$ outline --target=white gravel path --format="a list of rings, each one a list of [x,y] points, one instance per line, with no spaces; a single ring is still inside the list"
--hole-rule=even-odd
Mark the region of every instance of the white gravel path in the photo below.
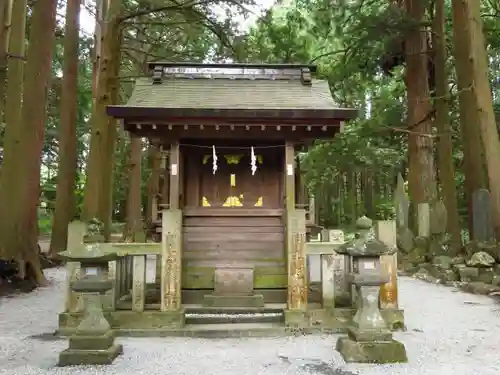
[[[428,284],[421,281],[405,278],[400,279],[400,296],[402,307],[406,310],[407,333],[395,333],[395,338],[405,343],[410,362],[402,365],[346,365],[335,350],[336,336],[311,336],[280,338],[256,338],[213,340],[188,338],[118,339],[124,346],[125,353],[108,367],[55,368],[58,352],[67,347],[66,340],[44,341],[29,336],[55,331],[58,314],[62,306],[64,278],[64,270],[46,270],[52,285],[28,295],[0,300],[0,375],[64,375],[68,374],[95,375],[258,375],[305,375],[309,374],[328,375],[403,375],[496,375],[500,373],[500,305],[487,297],[464,294],[447,287]]]

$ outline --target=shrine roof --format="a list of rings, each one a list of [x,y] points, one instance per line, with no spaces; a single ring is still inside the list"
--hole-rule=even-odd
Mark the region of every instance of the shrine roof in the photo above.
[[[237,64],[185,65],[158,64],[150,66],[153,71],[151,77],[138,78],[131,96],[126,105],[108,106],[108,114],[114,117],[129,120],[142,118],[168,120],[168,119],[193,118],[205,119],[213,117],[224,118],[242,122],[247,118],[262,121],[268,119],[284,120],[289,119],[301,120],[305,123],[309,119],[316,119],[323,123],[336,123],[357,117],[358,110],[338,107],[332,99],[328,82],[311,78],[311,72],[315,71],[314,67],[295,65],[259,65]]]
[[[311,86],[306,86],[295,80],[255,80],[209,79],[177,79],[167,78],[160,84],[153,84],[151,78],[141,78],[136,81],[134,90],[126,105],[136,107],[167,108],[237,109],[334,109],[339,108],[333,102],[327,81],[313,81]]]

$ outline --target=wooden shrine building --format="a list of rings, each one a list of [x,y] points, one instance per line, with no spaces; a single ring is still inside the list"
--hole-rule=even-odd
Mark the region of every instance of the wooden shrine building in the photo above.
[[[202,303],[209,306],[261,306],[266,303],[288,303],[288,308],[298,308],[307,302],[303,251],[306,227],[306,200],[299,187],[301,182],[296,160],[297,152],[316,139],[330,139],[342,130],[344,121],[355,118],[358,111],[335,106],[327,82],[312,79],[317,67],[308,65],[150,63],[151,77],[137,79],[132,95],[126,105],[108,106],[108,114],[122,121],[125,129],[133,136],[145,137],[160,144],[169,156],[158,210],[165,218],[161,227],[163,252],[162,267],[170,275],[161,286],[162,311],[179,308],[186,303]]]

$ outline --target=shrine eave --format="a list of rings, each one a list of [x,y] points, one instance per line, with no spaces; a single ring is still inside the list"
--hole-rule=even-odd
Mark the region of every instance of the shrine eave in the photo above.
[[[203,108],[176,108],[154,107],[144,107],[124,105],[107,106],[107,114],[128,123],[135,123],[148,122],[158,124],[176,124],[199,125],[216,123],[221,124],[265,124],[324,125],[337,126],[342,122],[358,118],[359,110],[348,108],[316,109],[290,109],[286,108],[268,109],[247,109],[215,108],[211,109]]]

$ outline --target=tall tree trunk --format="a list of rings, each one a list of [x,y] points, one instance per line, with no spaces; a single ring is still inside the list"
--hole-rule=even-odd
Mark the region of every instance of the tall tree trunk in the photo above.
[[[463,160],[465,179],[465,192],[469,214],[468,226],[471,237],[473,237],[473,231],[472,198],[473,192],[479,189],[487,187],[486,180],[486,172],[484,164],[484,156],[483,147],[481,139],[481,133],[478,127],[479,122],[477,105],[471,88],[473,84],[472,65],[472,61],[470,57],[472,53],[472,48],[470,44],[466,42],[469,38],[469,33],[467,25],[467,15],[461,1],[453,3],[453,37],[455,64],[459,94],[459,102],[460,124],[464,156]],[[461,25],[456,28],[455,25]]]
[[[10,176],[16,172],[16,168],[15,161],[18,157],[17,146],[19,142],[18,137],[22,115],[22,102],[25,48],[26,18],[27,0],[13,0],[11,10],[11,26],[9,27],[8,44],[8,52],[7,67],[6,94],[4,114],[5,122],[3,163],[2,164],[2,175],[6,175]],[[2,204],[2,200],[5,193],[1,192],[6,185],[0,182],[0,204]],[[0,215],[6,214],[4,210],[0,210]],[[8,249],[3,248],[2,252],[9,252]],[[0,233],[0,239],[4,234]]]
[[[11,0],[4,0],[3,4],[0,4],[0,124],[4,123],[5,94],[6,89],[7,69],[7,47],[8,43],[9,35],[11,12],[12,3]]]
[[[480,2],[475,0],[452,0],[453,12],[453,29],[456,36],[462,32],[467,37],[459,42],[468,45],[470,53],[468,57],[469,63],[465,73],[471,78],[472,82],[470,89],[475,105],[473,109],[477,120],[485,153],[486,165],[492,204],[493,220],[497,237],[500,238],[500,169],[498,165],[500,158],[500,143],[495,118],[490,83],[488,77],[488,59],[483,32],[483,25],[480,13]],[[457,63],[457,74],[460,66]]]
[[[66,249],[68,229],[68,225],[73,217],[75,209],[75,199],[74,194],[77,164],[77,138],[76,134],[77,110],[77,94],[79,43],[79,20],[81,0],[68,0],[66,9],[64,50],[63,77],[60,107],[59,152],[59,163],[56,192],[55,209],[50,248],[50,255],[54,255],[62,250]]]
[[[141,183],[142,177],[141,172],[142,150],[142,141],[140,137],[132,136],[130,141],[129,172],[127,199],[126,226],[123,235],[125,242],[131,242],[136,241],[135,235],[143,232],[141,208]]]
[[[453,152],[448,100],[448,73],[446,67],[446,45],[445,22],[445,4],[444,0],[436,0],[435,5],[435,13],[433,39],[435,74],[436,100],[435,106],[436,110],[436,116],[435,123],[438,133],[437,144],[438,168],[444,203],[447,211],[447,229],[451,236],[453,252],[457,253],[461,247],[461,228],[458,210],[457,193],[455,178],[455,171],[452,152]]]
[[[427,68],[427,32],[423,24],[427,1],[415,0],[407,0],[405,3],[408,16],[418,25],[407,34],[405,46],[406,62],[406,73],[405,80],[407,91],[409,135],[408,140],[409,174],[409,193],[413,204],[433,201],[436,197],[436,187],[434,171],[433,148],[431,133],[431,105],[429,101],[428,73]]]
[[[7,220],[7,225],[2,219],[2,243],[9,249],[9,253],[15,257],[19,263],[21,276],[32,273],[38,284],[44,284],[45,280],[40,264],[38,253],[38,243],[37,210],[40,192],[39,183],[40,179],[41,154],[43,146],[46,117],[47,97],[47,90],[51,76],[52,52],[55,30],[56,6],[56,0],[39,0],[33,4],[32,12],[30,38],[31,42],[28,48],[24,87],[28,88],[23,94],[22,119],[17,125],[16,150],[20,153],[16,157],[5,161],[5,171],[16,171],[12,174],[4,174],[0,198],[3,209],[11,216]]]
[[[92,91],[92,96],[95,106],[95,99],[97,96],[97,91],[99,72],[100,58],[102,51],[103,27],[105,23],[108,10],[109,2],[111,0],[96,0],[95,28],[94,33],[94,46],[92,55],[93,59]]]
[[[3,158],[0,186],[0,259],[13,259],[18,257],[18,236],[14,232],[18,230],[16,226],[19,219],[20,212],[11,196],[11,192],[18,193],[16,176],[18,167],[19,147],[22,118],[22,96],[25,52],[26,14],[27,4],[25,0],[14,0],[12,6],[11,23],[8,48],[7,73],[5,109],[4,113],[5,123]]]
[[[109,239],[111,225],[113,176],[112,172],[114,165],[114,151],[116,139],[116,121],[106,115],[106,106],[116,104],[118,97],[118,75],[120,63],[120,54],[121,34],[119,17],[121,9],[121,0],[110,0],[110,4],[104,27],[98,73],[98,79],[92,117],[92,130],[84,199],[83,216],[84,220],[95,218],[99,219],[104,225],[106,239]]]

